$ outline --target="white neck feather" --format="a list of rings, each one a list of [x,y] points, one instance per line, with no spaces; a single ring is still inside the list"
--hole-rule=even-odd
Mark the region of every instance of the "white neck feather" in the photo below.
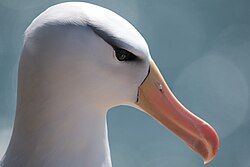
[[[93,104],[89,103],[79,103],[76,101],[67,101],[70,99],[61,99],[61,103],[53,105],[53,102],[39,100],[34,102],[36,106],[44,106],[39,108],[33,108],[34,104],[26,105],[18,104],[15,126],[11,142],[7,152],[3,161],[3,167],[17,167],[15,166],[24,167],[66,167],[70,166],[75,167],[111,167],[111,161],[107,135],[106,112],[102,111]]]

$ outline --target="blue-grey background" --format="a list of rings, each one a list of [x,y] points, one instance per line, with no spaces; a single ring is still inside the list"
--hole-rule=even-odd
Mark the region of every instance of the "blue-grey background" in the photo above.
[[[116,12],[128,20],[141,32],[148,42],[152,55],[161,70],[171,89],[181,102],[194,113],[206,120],[216,129],[220,137],[221,146],[216,159],[206,166],[211,167],[250,167],[250,111],[249,100],[250,74],[250,1],[246,0],[126,0],[89,0],[89,2],[103,6]],[[135,109],[127,107],[118,107],[111,110],[108,115],[108,121],[113,167],[120,167],[167,167],[202,167],[203,163],[199,156],[193,152],[175,136],[147,115]],[[9,141],[15,113],[17,74],[17,67],[23,39],[23,33],[25,29],[37,15],[50,6],[65,0],[0,0],[0,157],[3,155]]]

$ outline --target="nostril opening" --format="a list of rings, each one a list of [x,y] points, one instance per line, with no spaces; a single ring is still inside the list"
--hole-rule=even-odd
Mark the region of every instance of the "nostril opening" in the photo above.
[[[158,87],[158,88],[162,93],[163,89],[162,84],[159,84]]]
[[[163,92],[163,88],[162,84],[158,81],[157,80],[156,85],[157,87],[160,92]]]

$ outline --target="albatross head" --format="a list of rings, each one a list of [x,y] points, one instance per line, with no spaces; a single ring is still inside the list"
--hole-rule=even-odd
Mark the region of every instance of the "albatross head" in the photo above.
[[[147,113],[180,137],[188,146],[202,156],[205,162],[212,161],[218,149],[219,143],[217,135],[213,128],[208,124],[188,111],[173,95],[151,57],[147,44],[144,39],[134,27],[120,16],[106,9],[86,3],[63,3],[49,8],[35,19],[25,32],[25,41],[19,68],[18,96],[16,122],[10,147],[21,141],[25,142],[25,136],[31,136],[27,140],[35,145],[39,145],[39,148],[31,149],[35,156],[42,153],[44,148],[49,149],[56,146],[58,147],[49,153],[52,157],[58,150],[77,152],[87,156],[94,152],[102,147],[98,138],[105,143],[107,135],[103,132],[106,126],[105,117],[107,110],[114,106],[121,105],[129,105],[137,108]],[[52,158],[44,156],[37,161],[53,165]],[[100,161],[107,159],[107,155],[104,153],[98,156]],[[110,153],[106,142],[102,151]],[[88,146],[96,141],[98,146]],[[8,149],[7,154],[11,155],[11,149]],[[84,154],[84,149],[90,152]],[[51,142],[50,147],[45,144]],[[73,136],[78,138],[70,138],[69,135]],[[87,165],[92,163],[84,161]],[[29,163],[38,165],[37,162]],[[70,145],[66,146],[71,141]]]

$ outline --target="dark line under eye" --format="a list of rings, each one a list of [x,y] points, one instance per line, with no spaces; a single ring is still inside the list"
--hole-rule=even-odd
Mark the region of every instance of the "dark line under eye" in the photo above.
[[[125,61],[123,62],[128,61],[136,61],[138,58],[139,60],[139,58],[130,52],[124,49],[118,48],[114,48],[116,56],[116,58],[120,61]]]

